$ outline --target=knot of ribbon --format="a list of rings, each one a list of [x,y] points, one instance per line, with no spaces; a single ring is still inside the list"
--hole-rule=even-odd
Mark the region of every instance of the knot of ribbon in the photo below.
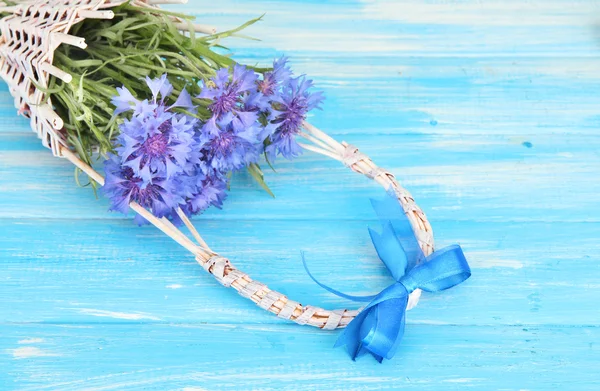
[[[471,271],[460,245],[448,246],[425,257],[414,234],[410,223],[393,192],[388,192],[388,196],[381,200],[371,200],[372,205],[382,224],[382,234],[369,228],[371,239],[379,257],[393,276],[395,282],[375,296],[353,296],[342,293],[320,282],[310,273],[304,259],[304,266],[309,276],[319,285],[331,293],[350,300],[369,302],[359,314],[351,321],[338,338],[335,347],[344,346],[353,360],[369,352],[380,364],[384,359],[390,359],[395,355],[404,333],[405,323],[405,314],[410,293],[418,289],[428,292],[437,292],[456,286],[470,277]]]

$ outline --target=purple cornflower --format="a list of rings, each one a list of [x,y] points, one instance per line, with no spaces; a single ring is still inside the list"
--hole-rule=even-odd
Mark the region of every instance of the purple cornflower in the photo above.
[[[263,116],[265,125],[265,131],[269,131],[269,136],[275,128],[271,126],[271,122],[274,118],[273,115],[272,104],[274,99],[281,94],[282,87],[289,81],[292,76],[292,72],[287,63],[288,60],[285,56],[274,60],[272,71],[266,72],[261,79],[257,81],[257,89],[244,97],[244,106],[249,111],[257,111]],[[264,140],[264,137],[260,140]]]
[[[174,193],[174,189],[171,182],[163,178],[154,178],[152,183],[146,184],[141,178],[137,177],[131,167],[123,166],[119,157],[113,154],[109,154],[109,158],[104,162],[105,176],[105,184],[102,189],[104,193],[111,201],[111,210],[117,211],[126,214],[128,213],[130,202],[135,202],[148,209],[157,217],[163,217],[169,215],[172,211],[180,203],[180,198]],[[145,219],[140,215],[136,215],[134,221],[140,225],[147,223]]]
[[[111,209],[127,213],[130,202],[135,201],[158,217],[167,217],[177,224],[182,222],[176,211],[180,208],[187,215],[199,214],[211,206],[221,207],[226,196],[227,174],[257,162],[261,153],[265,151],[272,160],[279,154],[290,159],[300,154],[301,150],[295,139],[309,111],[319,106],[323,99],[322,92],[311,92],[312,81],[303,76],[294,79],[286,58],[282,57],[274,61],[272,70],[259,77],[257,73],[241,65],[220,69],[213,78],[206,82],[198,98],[207,99],[211,117],[201,124],[194,116],[176,113],[172,108],[181,107],[194,113],[196,109],[188,92],[183,90],[170,107],[167,102],[174,91],[165,74],[155,79],[145,78],[152,95],[151,99],[138,100],[126,87],[119,88],[112,102],[115,106],[115,114],[131,113],[119,127],[118,145],[105,163],[106,183],[103,190],[111,201]],[[136,215],[136,222],[142,224],[146,220]]]
[[[118,146],[105,162],[106,181],[104,191],[111,201],[111,209],[127,213],[129,202],[134,201],[147,208],[157,217],[172,216],[174,210],[184,203],[184,195],[178,178],[196,170],[201,158],[196,135],[197,120],[190,116],[172,112],[173,107],[181,107],[194,112],[190,95],[183,89],[173,105],[167,106],[166,101],[174,89],[165,76],[154,79],[146,78],[146,83],[152,95],[152,99],[137,100],[125,86],[117,89],[118,95],[112,99],[116,114],[132,112],[131,118],[126,120],[119,126],[120,134],[117,138]],[[137,215],[136,222],[143,223],[144,219]]]
[[[180,198],[179,206],[185,215],[189,216],[202,213],[211,206],[221,208],[226,195],[227,187],[227,180],[225,176],[219,173],[209,176],[205,175],[198,166],[193,173],[178,175],[172,182],[175,188],[175,192]],[[175,210],[170,216],[171,219],[177,226],[183,222]]]
[[[227,195],[227,180],[225,176],[221,174],[217,174],[210,176],[200,174],[193,178],[193,185],[190,194],[186,197],[185,204],[182,208],[186,214],[192,215],[201,213],[211,206],[215,206],[220,210]]]
[[[120,126],[121,133],[116,140],[120,145],[116,150],[124,166],[130,167],[137,176],[147,183],[151,183],[154,177],[171,178],[197,162],[190,162],[190,157],[198,157],[190,153],[196,148],[194,136],[197,122],[195,118],[186,115],[173,113],[169,110],[175,107],[183,107],[193,111],[191,99],[187,91],[183,90],[173,106],[166,107],[165,101],[172,91],[172,87],[165,75],[153,80],[147,78],[146,82],[152,93],[153,99],[141,101],[135,99],[125,87],[118,89],[119,95],[112,99],[116,107],[115,113],[121,113],[132,109],[134,115]]]
[[[257,91],[257,74],[243,66],[235,65],[231,74],[227,68],[220,69],[217,74],[203,89],[199,97],[213,101],[208,107],[213,115],[203,126],[200,138],[203,157],[202,166],[203,172],[209,175],[218,174],[237,170],[258,160],[261,141],[259,137],[263,130],[258,120],[261,108],[266,107],[263,95]]]
[[[258,139],[261,129],[257,121],[257,113],[250,112],[245,118],[247,122],[239,120],[230,113],[226,115],[221,119],[217,121],[213,116],[203,127],[200,139],[201,143],[201,151],[203,155],[203,159],[202,163],[204,172],[209,175],[216,173],[224,173],[237,170],[241,168],[257,161],[260,153],[259,147],[260,143]]]
[[[274,60],[273,66],[273,70],[265,73],[262,80],[257,81],[258,91],[268,97],[278,94],[282,85],[287,82],[292,76],[292,72],[287,63],[288,59],[284,56],[279,59]]]
[[[243,66],[235,64],[231,76],[228,68],[222,68],[218,70],[216,76],[212,78],[205,85],[198,98],[208,99],[213,102],[208,107],[218,121],[230,112],[241,119],[248,115],[243,104],[243,98],[246,94],[251,92],[256,89],[256,85],[257,77],[256,73]]]
[[[160,105],[164,106],[165,99],[172,93],[173,88],[167,78],[167,74],[163,74],[160,78],[152,79],[146,77],[145,81],[152,93],[153,97],[152,101],[145,100],[141,101],[134,97],[130,91],[124,86],[116,89],[118,94],[110,100],[116,107],[114,113],[115,115],[132,110],[134,116],[145,115],[150,115]],[[173,105],[168,108],[181,107],[189,109],[193,109],[193,105],[189,93],[185,90],[183,90]],[[157,100],[160,94],[161,99]]]
[[[276,130],[277,126],[272,123],[275,117],[272,108],[272,104],[275,97],[280,95],[282,86],[290,80],[292,72],[287,63],[288,59],[286,57],[282,57],[274,61],[272,70],[263,74],[262,78],[257,81],[255,89],[244,94],[242,98],[242,104],[245,111],[258,113],[260,132],[258,136],[258,140],[260,144],[260,152],[263,152],[264,140],[271,135]]]
[[[282,87],[281,93],[273,97],[273,118],[272,123],[276,126],[276,130],[270,137],[270,143],[266,148],[266,152],[273,161],[278,153],[290,160],[301,153],[301,148],[295,140],[295,136],[299,133],[303,122],[306,118],[307,113],[312,109],[319,108],[324,98],[322,91],[312,92],[308,91],[314,86],[312,80],[307,80],[305,76],[289,79],[286,84]]]

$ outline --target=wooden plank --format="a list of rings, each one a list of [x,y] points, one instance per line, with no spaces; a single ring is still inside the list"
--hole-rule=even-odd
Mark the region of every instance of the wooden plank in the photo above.
[[[192,322],[237,324],[260,323],[285,323],[238,296],[233,290],[223,288],[171,240],[152,227],[138,228],[125,221],[111,220],[12,220],[0,220],[0,259],[4,259],[0,274],[0,322],[29,322],[90,323],[134,321],[147,322]],[[595,257],[600,247],[595,239],[600,235],[600,225],[585,223],[561,223],[558,231],[555,223],[513,223],[443,222],[435,225],[440,247],[457,241],[463,246],[473,268],[473,278],[456,288],[438,295],[425,294],[420,304],[408,317],[408,324],[508,325],[521,324],[584,325],[597,325],[598,313],[589,305],[600,300],[600,287],[596,282],[600,267]],[[231,221],[206,220],[198,227],[212,246],[253,277],[303,303],[334,308],[358,308],[360,304],[340,299],[326,292],[309,279],[302,266],[300,252],[304,250],[312,271],[319,279],[344,292],[360,295],[374,294],[393,282],[377,257],[367,234],[367,225],[378,227],[376,220],[363,221],[341,220],[320,221],[236,220]],[[573,232],[585,232],[579,236]]]
[[[503,221],[600,221],[600,213],[595,206],[600,202],[600,182],[588,180],[600,170],[600,157],[597,153],[598,137],[561,135],[537,137],[490,136],[377,135],[362,134],[344,137],[347,141],[359,146],[381,166],[389,169],[413,195],[432,221],[452,220]],[[353,173],[337,162],[307,152],[303,157],[291,163],[282,159],[276,162],[277,174],[265,169],[267,181],[278,198],[272,199],[245,175],[237,175],[224,210],[209,210],[204,217],[215,219],[340,219],[371,219],[373,214],[368,202],[368,197],[381,196],[382,190],[370,181]],[[57,159],[37,144],[35,136],[30,134],[23,139],[10,135],[0,137],[0,217],[35,218],[119,218],[118,214],[107,214],[108,202],[101,197],[98,201],[90,189],[77,188],[74,182],[74,169],[65,161]],[[28,207],[21,207],[25,199]]]
[[[362,1],[346,0],[329,2],[309,1],[276,2],[263,0],[237,1],[228,0],[200,10],[193,2],[175,9],[197,14],[200,22],[208,21],[222,29],[231,28],[266,12],[263,22],[252,27],[248,33],[263,40],[262,46],[290,53],[303,52],[311,55],[349,53],[373,56],[388,56],[399,52],[412,56],[417,55],[448,56],[459,55],[483,57],[490,55],[509,57],[559,55],[567,58],[576,55],[597,56],[597,42],[592,26],[600,6],[596,1],[582,0],[477,1],[448,1],[390,0]],[[236,41],[235,47],[257,46],[254,42]]]
[[[292,326],[232,326],[189,324],[150,325],[129,323],[120,325],[106,324],[61,325],[41,324],[0,325],[0,346],[5,348],[0,354],[6,365],[0,375],[0,382],[23,391],[59,390],[63,391],[86,390],[94,391],[141,390],[309,390],[388,390],[392,389],[423,390],[503,389],[507,390],[534,389],[552,390],[557,389],[598,390],[600,379],[596,370],[600,362],[598,347],[600,332],[597,327],[493,327],[469,326],[459,327],[428,325],[409,326],[397,359],[380,364],[367,356],[353,364],[342,349],[332,349],[337,334]]]
[[[596,108],[597,102],[581,91],[600,88],[600,76],[596,71],[600,65],[600,58],[577,57],[564,59],[556,56],[548,58],[528,57],[524,58],[441,57],[409,56],[396,53],[374,58],[368,54],[349,54],[316,58],[309,53],[290,53],[294,69],[315,79],[317,86],[324,90],[327,98],[322,111],[315,111],[310,119],[329,133],[343,135],[351,133],[378,135],[394,133],[463,134],[508,134],[516,136],[545,135],[560,133],[595,135],[600,120]],[[29,120],[18,118],[6,85],[1,85],[0,91],[0,132],[29,132]],[[252,46],[236,53],[241,61],[266,65],[280,54],[252,41]]]

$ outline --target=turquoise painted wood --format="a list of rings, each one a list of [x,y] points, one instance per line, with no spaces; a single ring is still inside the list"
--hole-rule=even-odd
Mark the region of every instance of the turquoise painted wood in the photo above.
[[[0,390],[442,390],[600,390],[600,258],[600,153],[600,33],[600,4],[594,0],[466,1],[368,0],[303,1],[227,0],[212,3],[195,0],[176,9],[197,14],[199,22],[229,28],[267,11],[264,20],[246,32],[263,42],[230,40],[239,60],[262,64],[286,52],[298,71],[309,73],[327,93],[325,108],[310,120],[337,138],[356,144],[380,165],[393,171],[429,215],[438,245],[461,243],[473,267],[473,279],[442,294],[424,295],[418,307],[409,312],[404,343],[395,359],[381,365],[367,357],[353,363],[342,349],[332,349],[338,332],[324,332],[283,322],[215,283],[183,250],[153,227],[138,228],[121,216],[108,213],[106,201],[73,184],[73,168],[42,147],[24,118],[17,118],[6,85],[0,86]],[[299,253],[304,249],[316,276],[341,290],[357,294],[375,293],[391,281],[370,244],[366,227],[376,223],[367,198],[381,194],[376,186],[334,162],[310,153],[293,162],[278,161],[278,173],[266,173],[277,198],[272,200],[244,176],[237,176],[224,211],[211,210],[194,222],[210,244],[249,274],[301,302],[330,307],[353,306],[319,289],[303,272]]]

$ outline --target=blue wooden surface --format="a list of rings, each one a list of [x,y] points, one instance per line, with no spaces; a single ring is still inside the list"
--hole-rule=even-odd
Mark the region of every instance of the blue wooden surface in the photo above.
[[[324,110],[310,120],[336,137],[358,145],[381,166],[389,168],[414,195],[431,220],[438,245],[460,242],[473,266],[473,279],[441,295],[424,295],[418,307],[409,313],[405,340],[395,360],[380,365],[368,357],[352,363],[342,349],[331,349],[338,333],[297,326],[275,318],[213,281],[183,249],[152,227],[135,228],[130,221],[106,212],[107,202],[74,185],[72,167],[44,150],[24,119],[17,118],[6,85],[0,86],[0,390],[374,390],[405,389],[600,390],[600,283],[600,209],[600,135],[600,61],[599,6],[597,1],[522,0],[486,1],[349,0],[321,1],[224,0],[213,3],[194,1],[177,9],[198,14],[200,22],[230,28],[266,11],[265,20],[247,31],[264,42],[230,41],[240,60],[263,64],[283,52],[291,56],[295,69],[311,74],[328,95]],[[320,289],[303,273],[299,253],[305,249],[316,275],[344,291],[364,294],[379,291],[390,280],[370,245],[366,226],[376,223],[367,198],[379,194],[376,186],[333,162],[309,153],[294,162],[279,162],[278,173],[266,173],[277,198],[273,201],[243,176],[237,177],[225,210],[205,213],[195,224],[211,245],[254,277],[302,302],[330,307],[352,306]]]

